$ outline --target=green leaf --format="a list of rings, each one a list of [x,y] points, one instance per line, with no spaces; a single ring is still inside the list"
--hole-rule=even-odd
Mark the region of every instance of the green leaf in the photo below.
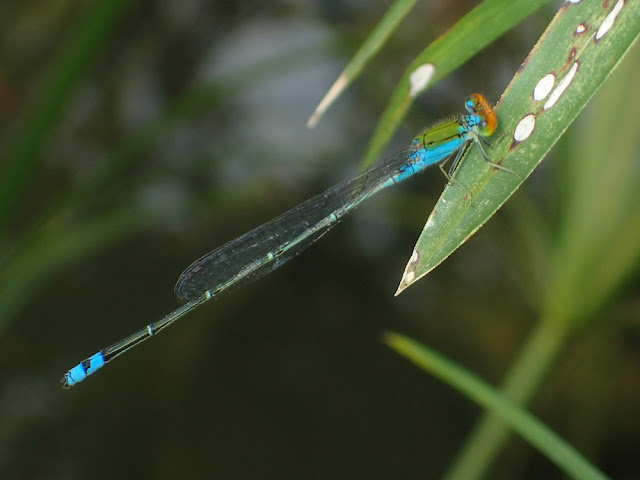
[[[524,179],[529,175],[574,120],[637,39],[640,31],[640,5],[636,2],[626,4],[620,0],[605,7],[598,2],[565,3],[514,77],[504,93],[496,109],[500,122],[495,143],[490,150],[491,160],[515,171]],[[470,149],[456,175],[456,180],[473,190],[473,199],[458,185],[447,187],[436,204],[419,239],[399,285],[397,295],[438,265],[480,228],[515,191],[523,181],[517,176],[489,167],[476,149]]]
[[[608,478],[588,462],[569,444],[533,416],[477,377],[441,356],[436,352],[415,341],[396,333],[387,333],[383,341],[390,347],[422,369],[441,379],[486,409],[498,416],[572,478],[587,479],[605,479]]]

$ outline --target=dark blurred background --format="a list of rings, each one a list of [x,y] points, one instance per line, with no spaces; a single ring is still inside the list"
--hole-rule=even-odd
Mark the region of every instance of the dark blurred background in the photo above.
[[[178,307],[172,288],[180,272],[196,258],[356,172],[370,136],[399,78],[415,55],[479,2],[422,1],[356,82],[312,131],[304,126],[318,102],[390,4],[386,1],[324,0],[229,1],[151,0],[122,4],[105,42],[91,47],[90,61],[61,104],[58,119],[50,125],[21,195],[4,199],[10,207],[4,222],[0,310],[0,478],[56,479],[61,478],[279,478],[436,478],[443,474],[483,412],[466,398],[397,356],[379,341],[383,331],[400,331],[427,344],[498,385],[539,316],[539,284],[530,272],[546,270],[530,253],[514,218],[532,203],[551,234],[558,229],[564,157],[584,132],[575,125],[505,209],[439,268],[396,299],[393,295],[419,233],[445,182],[437,170],[374,198],[296,260],[257,283],[208,304],[71,391],[63,391],[57,381],[76,362]],[[640,282],[635,266],[590,323],[569,341],[535,400],[531,410],[615,478],[640,478]],[[0,7],[0,151],[8,152],[50,75],[52,64],[96,3],[68,0],[4,1]],[[496,101],[555,12],[551,6],[536,13],[423,96],[416,102],[389,152],[403,148],[424,125],[461,110],[465,95],[476,90]],[[556,467],[516,436],[500,456],[489,478],[564,478]]]

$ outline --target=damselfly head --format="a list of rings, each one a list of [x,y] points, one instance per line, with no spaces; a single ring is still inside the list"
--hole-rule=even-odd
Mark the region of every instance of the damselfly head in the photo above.
[[[485,97],[482,94],[476,93],[468,97],[465,102],[465,107],[470,114],[475,115],[479,117],[477,124],[477,133],[485,137],[490,136],[496,131],[498,122],[497,115]]]

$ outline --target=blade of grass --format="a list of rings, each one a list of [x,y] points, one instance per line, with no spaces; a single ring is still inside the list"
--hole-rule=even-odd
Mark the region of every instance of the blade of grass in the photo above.
[[[404,336],[394,333],[387,333],[383,339],[387,345],[422,369],[441,379],[487,410],[499,417],[531,444],[551,460],[569,476],[585,480],[603,480],[607,477],[587,461],[569,444],[533,416],[518,406],[477,377],[443,357],[434,351]]]
[[[540,321],[529,335],[509,370],[500,388],[501,394],[515,404],[522,406],[528,404],[539,389],[570,337],[570,331],[563,326],[547,321]],[[447,480],[478,480],[485,477],[499,452],[501,452],[511,433],[512,426],[500,415],[490,411],[485,413],[468,437],[443,478]]]

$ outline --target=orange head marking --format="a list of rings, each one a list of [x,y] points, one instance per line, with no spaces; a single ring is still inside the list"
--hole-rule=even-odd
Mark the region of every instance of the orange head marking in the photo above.
[[[465,103],[465,107],[469,113],[480,116],[480,121],[478,125],[478,133],[483,136],[491,136],[496,131],[498,122],[497,116],[485,97],[482,94],[476,93],[468,97]]]

